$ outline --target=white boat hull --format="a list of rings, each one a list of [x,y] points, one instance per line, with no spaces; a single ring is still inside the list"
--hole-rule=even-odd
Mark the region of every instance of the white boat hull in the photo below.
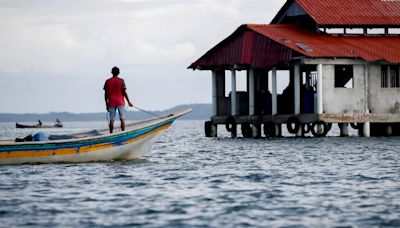
[[[0,165],[10,164],[8,165],[17,164],[26,164],[59,163],[76,163],[93,162],[97,162],[117,160],[130,160],[139,159],[143,157],[149,150],[150,152],[152,146],[157,139],[157,134],[153,135],[127,145],[123,145],[118,147],[114,147],[105,149],[101,149],[94,152],[88,153],[81,153],[69,155],[42,156],[36,157],[27,157],[4,159],[0,160]]]
[[[70,163],[95,162],[117,160],[130,160],[142,158],[146,152],[150,151],[157,138],[160,133],[168,129],[175,119],[191,111],[186,109],[186,111],[169,115],[162,118],[157,118],[140,122],[127,126],[131,128],[125,132],[121,132],[113,134],[105,134],[97,136],[74,139],[54,141],[19,143],[11,142],[0,145],[0,165],[16,164],[55,163]]]

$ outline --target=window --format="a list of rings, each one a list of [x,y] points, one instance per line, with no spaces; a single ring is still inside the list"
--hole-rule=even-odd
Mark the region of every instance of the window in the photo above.
[[[305,88],[314,90],[315,92],[316,90],[317,82],[317,78],[318,76],[317,71],[311,71],[309,72],[303,72],[303,76],[302,80],[304,83]]]
[[[326,33],[331,34],[344,34],[344,28],[328,28],[324,31],[326,31]]]
[[[400,34],[400,28],[389,28],[388,30],[389,34],[398,35]]]
[[[335,87],[338,88],[354,88],[353,81],[353,66],[351,65],[335,65],[335,79],[334,77],[335,83]]]
[[[360,35],[364,34],[364,29],[360,28],[346,28],[346,31],[345,29],[346,34],[350,34],[351,35],[353,34]]]
[[[385,34],[385,29],[383,28],[368,28],[367,30],[367,34],[375,35],[378,34]]]
[[[393,65],[389,65],[387,66],[382,66],[381,69],[381,88],[399,88],[400,86],[399,67],[400,66]]]
[[[319,27],[318,29],[320,32],[335,35],[342,35],[346,34],[353,35],[388,35],[399,35],[400,33],[400,28],[394,28],[384,27],[376,28],[354,27],[356,28],[337,27],[329,28]],[[392,0],[395,1],[400,1],[398,0]]]

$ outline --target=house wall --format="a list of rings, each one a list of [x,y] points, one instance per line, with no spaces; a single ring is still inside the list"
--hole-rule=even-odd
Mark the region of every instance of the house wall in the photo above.
[[[335,64],[346,64],[347,63],[342,61],[337,63],[323,64],[323,107],[324,113],[329,114],[354,113],[365,113],[365,103],[367,99],[365,99],[365,65],[368,69],[368,108],[371,113],[385,113],[400,114],[400,88],[381,88],[381,65],[375,64],[370,64],[366,65],[362,64],[353,64],[353,72],[354,88],[335,88],[334,80],[335,76],[334,68]]]
[[[381,88],[381,65],[369,65],[369,108],[371,113],[400,113],[400,88]]]
[[[365,113],[365,76],[364,65],[353,65],[353,88],[335,88],[335,84],[334,80],[335,76],[335,64],[324,64],[322,68],[323,73],[322,77],[323,85],[322,83],[323,91],[323,107],[324,113],[329,114],[354,113]],[[342,62],[338,64],[344,64]]]

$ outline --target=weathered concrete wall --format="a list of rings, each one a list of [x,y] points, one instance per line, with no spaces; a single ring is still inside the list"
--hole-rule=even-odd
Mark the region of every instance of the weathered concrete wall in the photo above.
[[[323,66],[323,107],[324,113],[330,114],[351,113],[365,113],[365,103],[366,101],[365,96],[364,69],[364,65],[353,65],[353,88],[335,88],[335,84],[334,80],[335,76],[335,68],[333,64],[327,64]]]
[[[400,114],[400,88],[381,88],[381,65],[369,65],[369,108],[371,113],[389,113],[396,114],[394,113]]]
[[[357,64],[353,65],[353,72],[354,88],[334,88],[334,64],[323,64],[323,105],[324,113],[330,114],[351,113],[365,113],[365,64]],[[368,108],[371,113],[390,114],[400,114],[400,88],[381,88],[381,65],[368,64]],[[343,61],[337,64],[346,64]]]

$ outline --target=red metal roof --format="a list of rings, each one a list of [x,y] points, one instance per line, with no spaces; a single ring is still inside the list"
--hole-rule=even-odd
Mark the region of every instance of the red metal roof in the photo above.
[[[282,62],[287,62],[291,60],[293,51],[308,57],[328,57],[359,58],[368,61],[375,61],[382,60],[393,63],[400,63],[400,36],[335,36],[319,33],[299,27],[295,25],[278,25],[251,24],[247,25],[243,25],[230,36],[209,51],[189,67],[193,69],[211,69],[238,64],[248,65],[252,67],[270,67]]]
[[[318,24],[323,25],[396,25],[400,25],[400,0],[295,0]]]
[[[247,25],[248,28],[261,34],[287,47],[308,57],[341,57],[360,58],[369,61],[373,61],[384,60],[393,63],[400,63],[400,36],[334,36],[315,32],[293,25]],[[311,49],[308,51],[299,47],[303,45]]]
[[[254,67],[264,68],[275,65],[281,62],[286,62],[290,60],[292,55],[291,49],[279,44],[257,32],[249,29],[245,25],[240,27],[230,36],[210,50],[194,63],[189,66],[188,68],[205,70],[208,69],[228,69],[234,65],[248,65]]]

